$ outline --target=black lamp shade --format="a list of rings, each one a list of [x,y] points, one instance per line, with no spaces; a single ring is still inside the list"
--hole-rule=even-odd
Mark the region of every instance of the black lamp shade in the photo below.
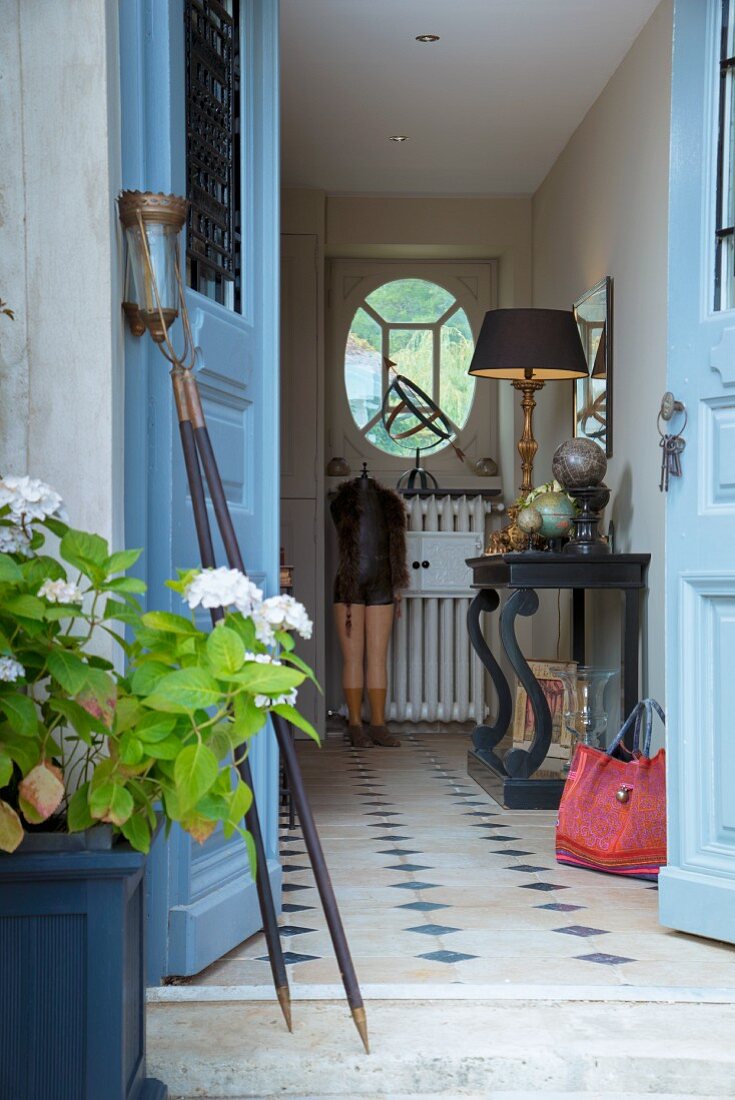
[[[570,379],[588,376],[588,367],[577,324],[572,311],[518,308],[494,310],[486,313],[468,373],[472,375],[503,379],[538,380]]]

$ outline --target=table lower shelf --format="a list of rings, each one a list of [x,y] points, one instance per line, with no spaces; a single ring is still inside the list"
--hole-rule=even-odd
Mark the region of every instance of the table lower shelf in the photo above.
[[[473,748],[468,751],[468,774],[484,790],[507,809],[554,809],[558,808],[565,783],[565,777],[551,775],[542,768],[529,778],[515,778],[503,774],[479,751]]]

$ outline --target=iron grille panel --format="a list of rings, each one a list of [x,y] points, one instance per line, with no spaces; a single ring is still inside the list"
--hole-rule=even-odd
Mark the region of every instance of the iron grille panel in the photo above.
[[[218,0],[184,0],[186,55],[186,154],[187,196],[190,202],[187,226],[187,255],[190,285],[221,301],[225,300],[223,282],[239,284],[239,201],[239,23],[238,0],[232,0],[226,5]]]

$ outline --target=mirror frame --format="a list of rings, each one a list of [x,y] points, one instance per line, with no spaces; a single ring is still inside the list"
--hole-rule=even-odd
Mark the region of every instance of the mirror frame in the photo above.
[[[605,423],[606,455],[609,459],[613,453],[613,280],[611,276],[606,275],[581,295],[573,304],[574,316],[579,326],[578,311],[590,298],[604,290],[606,294],[606,314],[604,323],[605,339],[605,380],[606,384],[605,395],[606,418]],[[573,381],[573,436],[578,437],[578,420],[579,398],[583,388],[589,385],[590,378],[584,378]],[[587,363],[591,374],[593,363]],[[585,345],[585,355],[589,351]]]

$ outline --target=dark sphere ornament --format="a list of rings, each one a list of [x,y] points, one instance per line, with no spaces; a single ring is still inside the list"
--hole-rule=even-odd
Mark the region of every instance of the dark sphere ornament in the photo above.
[[[599,485],[604,479],[607,469],[607,459],[604,451],[595,441],[581,437],[566,441],[557,448],[552,461],[552,471],[555,478],[567,490]]]

